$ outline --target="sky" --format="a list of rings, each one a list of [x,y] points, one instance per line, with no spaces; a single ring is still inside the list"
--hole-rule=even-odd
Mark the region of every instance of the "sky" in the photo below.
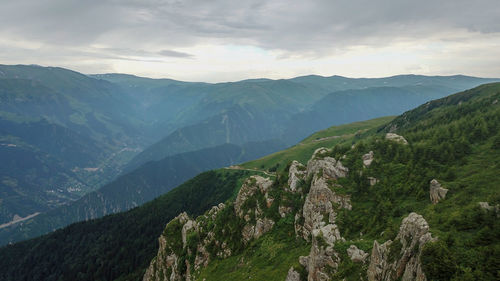
[[[313,74],[326,76],[337,75],[352,77],[381,77],[402,74],[445,75],[461,74],[485,77],[500,77],[500,0],[303,0],[269,0],[265,1],[221,0],[0,0],[0,64],[34,64],[64,67],[84,73],[126,73],[155,78],[169,78],[187,81],[221,82],[255,78],[267,78],[278,79]]]

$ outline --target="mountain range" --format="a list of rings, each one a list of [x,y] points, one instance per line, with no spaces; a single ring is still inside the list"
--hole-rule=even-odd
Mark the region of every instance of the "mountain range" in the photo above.
[[[1,243],[6,243],[42,234],[76,221],[95,218],[134,207],[152,199],[202,171],[250,160],[294,144],[314,132],[331,126],[383,116],[397,114],[430,100],[494,80],[464,76],[430,76],[408,75],[371,79],[356,79],[341,77],[306,76],[280,80],[258,79],[216,84],[185,82],[168,79],[151,79],[122,74],[108,74],[86,75],[62,68],[27,65],[1,65],[0,70],[0,150],[3,159],[0,169],[0,231]],[[162,185],[152,184],[146,179],[133,192],[115,192],[126,186],[119,181],[131,175],[149,179],[148,168],[157,164],[157,173],[182,175]],[[223,161],[197,161],[211,149],[226,157]],[[176,170],[171,161],[180,157],[186,160],[185,165]],[[236,156],[239,150],[246,151],[243,157]]]
[[[0,279],[8,280],[241,280],[250,276],[255,280],[497,280],[500,249],[498,214],[500,201],[498,186],[500,142],[500,83],[492,83],[425,103],[396,117],[390,117],[333,127],[316,133],[290,148],[237,166],[204,172],[152,201],[129,211],[74,224],[41,237],[0,248]]]

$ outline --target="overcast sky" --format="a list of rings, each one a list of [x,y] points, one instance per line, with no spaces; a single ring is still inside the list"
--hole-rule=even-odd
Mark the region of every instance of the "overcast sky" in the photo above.
[[[462,74],[487,77],[500,77],[500,0],[317,0],[288,1],[198,0],[0,0],[0,64],[38,64],[46,66],[61,66],[85,73],[100,73],[119,72],[151,77],[163,77],[191,81],[232,81],[256,77],[283,78],[311,74],[359,77],[379,77],[407,73],[434,75]]]

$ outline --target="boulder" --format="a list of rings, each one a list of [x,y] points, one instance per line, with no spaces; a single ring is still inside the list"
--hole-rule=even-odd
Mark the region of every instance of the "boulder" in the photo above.
[[[318,148],[314,153],[310,160],[308,161],[307,166],[307,177],[313,176],[315,174],[322,171],[322,175],[327,178],[336,179],[340,177],[346,177],[348,172],[347,168],[343,166],[341,162],[332,157],[327,156],[323,157],[322,155],[330,151],[325,148]]]
[[[292,266],[289,270],[286,278],[285,281],[300,281],[300,275],[297,271],[296,272]]]
[[[394,133],[387,133],[385,137],[388,140],[397,142],[405,145],[409,143],[407,141],[403,136],[398,135]]]
[[[433,204],[435,204],[444,199],[445,199],[448,189],[443,188],[439,182],[435,179],[433,179],[430,183],[430,199]]]
[[[355,262],[365,262],[365,261],[369,254],[364,252],[363,250],[359,249],[354,245],[349,245],[351,246],[347,249],[347,253],[351,260]]]
[[[370,166],[374,159],[374,155],[373,151],[371,151],[368,153],[363,155],[362,158],[364,167],[368,167]]]
[[[489,211],[494,211],[496,213],[497,217],[500,217],[500,208],[499,204],[498,204],[494,206],[489,205],[489,203],[487,202],[479,202],[479,204],[480,208],[488,212]]]

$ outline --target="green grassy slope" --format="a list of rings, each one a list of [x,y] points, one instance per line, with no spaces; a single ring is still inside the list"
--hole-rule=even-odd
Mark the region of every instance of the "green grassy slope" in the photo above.
[[[331,147],[339,143],[354,139],[357,133],[373,130],[391,120],[395,117],[382,117],[380,118],[331,127],[313,134],[294,146],[288,149],[274,153],[256,160],[245,163],[241,165],[243,168],[266,170],[275,170],[278,168],[284,168],[287,164],[293,160],[296,160],[305,163],[316,149],[320,147]]]

